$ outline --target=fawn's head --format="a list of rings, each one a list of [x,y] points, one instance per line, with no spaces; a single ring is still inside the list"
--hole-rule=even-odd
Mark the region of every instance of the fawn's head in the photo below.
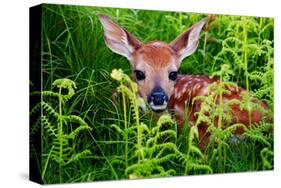
[[[105,43],[112,51],[125,57],[129,60],[133,71],[133,79],[137,82],[139,93],[155,112],[166,110],[169,99],[173,92],[178,70],[181,62],[184,58],[194,53],[198,45],[199,35],[205,23],[204,19],[191,27],[169,44],[159,41],[155,41],[143,44],[135,37],[130,33],[106,16],[101,14],[97,14],[103,26]]]

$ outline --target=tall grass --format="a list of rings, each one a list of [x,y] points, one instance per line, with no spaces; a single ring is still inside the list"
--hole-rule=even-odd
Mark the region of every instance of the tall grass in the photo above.
[[[53,117],[44,126],[42,159],[45,167],[41,170],[44,183],[73,182],[179,175],[273,169],[273,124],[265,120],[260,126],[252,124],[252,128],[246,131],[243,140],[231,136],[235,128],[223,129],[226,125],[228,114],[224,114],[223,108],[227,108],[227,104],[220,103],[219,107],[216,112],[220,120],[220,127],[212,126],[214,119],[210,119],[209,131],[218,136],[219,142],[214,139],[204,152],[199,150],[196,127],[185,126],[182,130],[178,130],[175,122],[167,115],[164,122],[149,111],[145,112],[139,111],[132,101],[135,91],[132,91],[131,99],[122,88],[116,104],[111,92],[121,84],[113,80],[109,75],[113,69],[122,69],[126,74],[130,74],[130,66],[126,59],[111,52],[106,46],[103,40],[103,30],[96,16],[99,12],[107,14],[142,41],[161,40],[168,43],[187,28],[208,15],[183,13],[88,7],[77,6],[43,5],[43,87],[44,91],[53,91],[58,96],[64,96],[62,89],[57,91],[52,84],[58,79],[66,78],[74,81],[77,88],[73,96],[63,103],[59,97],[59,101],[49,96],[43,96],[43,101],[54,109],[58,115],[57,119]],[[247,95],[251,94],[266,102],[273,112],[273,20],[268,18],[261,18],[217,15],[200,37],[199,47],[195,54],[183,61],[179,72],[186,74],[201,74],[214,75],[220,73],[222,83],[234,82],[247,89]],[[87,155],[82,155],[67,165],[61,162],[63,157],[64,141],[58,143],[60,147],[57,160],[51,160],[56,146],[50,140],[58,138],[74,130],[71,126],[67,128],[62,124],[67,123],[62,119],[74,115],[78,117],[91,129],[76,135],[74,140],[69,141],[76,154],[88,150]],[[221,98],[225,85],[217,86],[221,90],[214,90],[217,98]],[[56,130],[50,129],[56,120],[60,120]],[[247,108],[255,108],[247,102],[247,96],[243,102]],[[210,97],[206,100],[213,101]],[[40,121],[45,122],[44,117]],[[123,89],[127,86],[123,84]]]

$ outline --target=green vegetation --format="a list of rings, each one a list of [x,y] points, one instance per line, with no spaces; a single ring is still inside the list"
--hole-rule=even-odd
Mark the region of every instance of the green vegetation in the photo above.
[[[103,8],[72,6],[43,5],[43,45],[42,49],[43,67],[43,82],[42,101],[32,109],[30,116],[36,116],[38,110],[43,109],[43,114],[31,127],[31,134],[38,134],[38,126],[42,126],[42,137],[43,141],[41,177],[44,183],[74,182],[151,177],[174,176],[194,174],[201,174],[266,170],[273,170],[273,124],[266,119],[259,125],[253,124],[245,131],[243,140],[232,135],[235,130],[245,126],[241,124],[230,125],[228,119],[230,115],[224,111],[229,105],[239,103],[234,100],[227,103],[221,103],[215,109],[215,99],[220,97],[225,92],[225,88],[236,84],[247,89],[239,106],[249,110],[249,118],[252,110],[260,107],[250,101],[252,95],[267,103],[271,110],[270,115],[273,116],[273,19],[248,17],[217,15],[201,34],[199,46],[194,54],[183,61],[179,72],[186,74],[200,74],[218,76],[222,82],[209,88],[214,90],[213,95],[197,98],[203,101],[204,106],[199,113],[198,123],[203,122],[208,122],[208,129],[213,135],[211,142],[203,152],[199,147],[197,126],[189,127],[188,119],[181,131],[177,129],[177,124],[169,114],[165,114],[159,117],[149,111],[145,112],[139,110],[138,105],[144,102],[137,99],[136,94],[137,88],[127,75],[130,74],[130,65],[126,59],[111,52],[104,43],[102,27],[95,14],[102,13],[110,16],[143,42],[154,40],[161,40],[168,43],[187,28],[208,15],[183,13]],[[219,120],[219,126],[215,128],[214,123],[216,116]],[[117,88],[118,97],[112,96],[112,91]],[[213,116],[204,116],[205,111],[213,112]],[[39,91],[33,91],[31,95],[37,95]]]

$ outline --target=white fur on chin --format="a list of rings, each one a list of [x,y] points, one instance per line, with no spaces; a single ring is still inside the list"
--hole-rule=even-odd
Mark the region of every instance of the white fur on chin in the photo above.
[[[163,105],[154,105],[151,101],[150,105],[153,110],[166,110],[167,106],[167,102],[165,101]]]

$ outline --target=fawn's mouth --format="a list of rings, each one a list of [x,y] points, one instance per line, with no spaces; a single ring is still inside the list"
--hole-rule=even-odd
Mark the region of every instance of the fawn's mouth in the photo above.
[[[161,105],[156,105],[152,102],[149,104],[152,110],[155,112],[159,113],[165,111],[167,108],[167,103],[165,100],[164,103]]]

